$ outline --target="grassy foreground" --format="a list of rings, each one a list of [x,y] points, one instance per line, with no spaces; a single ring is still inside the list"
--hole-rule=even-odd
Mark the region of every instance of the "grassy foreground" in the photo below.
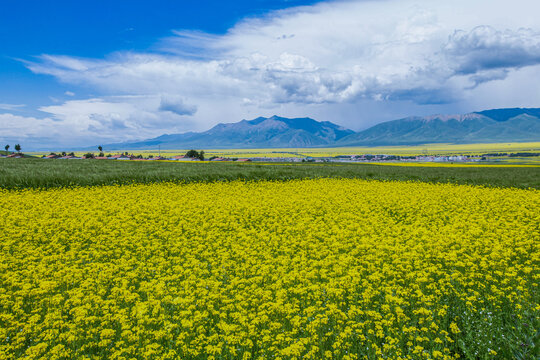
[[[141,162],[137,161],[71,160],[15,159],[0,159],[0,188],[10,189],[31,188],[45,188],[69,186],[89,186],[136,183],[222,181],[228,181],[240,179],[249,180],[286,180],[324,177],[331,178],[359,178],[364,179],[414,181],[452,183],[504,187],[529,188],[540,188],[540,167],[504,167],[476,166],[452,167],[386,166],[370,164],[303,164],[218,163]]]

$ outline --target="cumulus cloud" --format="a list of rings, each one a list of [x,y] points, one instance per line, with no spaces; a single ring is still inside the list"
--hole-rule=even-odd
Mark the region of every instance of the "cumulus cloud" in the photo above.
[[[42,62],[29,64],[33,71],[52,75],[67,83],[89,83],[106,90],[120,92],[138,92],[177,91],[185,95],[198,96],[232,94],[259,102],[302,103],[346,102],[363,97],[390,99],[405,94],[408,100],[426,103],[425,91],[446,95],[450,93],[448,80],[455,76],[465,74],[475,76],[473,81],[490,80],[489,76],[479,73],[486,70],[519,68],[540,63],[540,33],[527,29],[499,31],[490,26],[475,26],[470,31],[453,29],[439,19],[438,8],[426,1],[362,2],[336,2],[272,13],[265,18],[247,19],[222,36],[190,31],[176,31],[173,36],[161,41],[160,48],[169,54],[118,54],[106,60],[83,59],[46,55],[41,58]],[[386,14],[391,5],[394,11]]]
[[[195,114],[198,108],[194,105],[189,105],[185,104],[182,98],[178,97],[162,96],[160,105],[158,110],[165,111],[169,111],[181,116],[186,115],[190,116]]]
[[[263,115],[266,109],[281,109],[284,115],[301,114],[308,115],[327,114],[339,104],[344,107],[368,101],[385,104],[396,109],[395,114],[409,115],[400,104],[409,103],[409,109],[432,109],[432,105],[451,104],[464,104],[468,98],[489,99],[483,92],[488,84],[514,77],[523,69],[540,66],[540,34],[534,10],[540,11],[540,3],[532,0],[516,0],[511,4],[502,0],[435,2],[427,0],[388,0],[384,1],[334,1],[273,12],[260,17],[244,19],[222,36],[186,30],[174,31],[172,35],[157,42],[154,51],[141,53],[121,52],[102,59],[80,58],[47,54],[26,65],[35,73],[52,75],[66,84],[89,86],[101,94],[100,99],[90,99],[83,103],[68,102],[45,110],[54,112],[52,117],[68,120],[64,112],[69,111],[71,118],[79,118],[89,131],[122,129],[123,134],[142,134],[158,125],[165,133],[178,129],[179,116],[190,116],[193,120],[191,127],[207,127],[219,121],[236,121],[243,117]],[[359,129],[376,114],[362,114],[341,119],[327,119]],[[530,80],[522,86],[532,88],[538,86]],[[235,117],[223,120],[221,114],[228,114]],[[126,95],[140,99],[132,102]],[[141,109],[138,101],[147,105]]]
[[[479,26],[468,32],[461,30],[455,31],[450,37],[444,48],[445,53],[454,64],[454,70],[460,74],[475,74],[481,71],[487,70],[508,69],[540,64],[540,31],[534,31],[531,29],[524,29],[499,31],[490,26]]]
[[[509,69],[493,69],[491,70],[484,70],[476,72],[474,75],[469,76],[469,80],[474,84],[467,89],[474,89],[479,85],[484,83],[493,81],[498,80],[503,80],[507,78],[509,74]]]
[[[38,109],[48,115],[43,118],[19,116],[10,113],[0,114],[0,141],[9,141],[16,139],[32,144],[37,142],[31,140],[39,138],[42,146],[49,147],[70,147],[145,138],[162,135],[164,129],[170,129],[174,132],[184,132],[193,127],[191,123],[182,119],[175,113],[163,113],[159,111],[161,96],[114,96],[81,100],[71,100],[58,105],[44,106]]]
[[[61,138],[62,134],[56,126],[54,120],[49,117],[41,118],[21,116],[9,113],[2,113],[0,116],[0,142],[3,144],[12,144],[19,143],[23,145],[23,150],[33,146],[41,146],[46,143],[51,143]]]
[[[32,136],[42,134],[46,127],[53,124],[53,120],[49,118],[45,118],[41,119],[33,117],[27,117],[16,115],[9,113],[0,114],[0,126],[2,129],[2,138],[6,139]]]
[[[114,96],[103,98],[95,98],[84,100],[72,100],[59,105],[40,107],[40,111],[47,113],[54,119],[70,126],[80,132],[89,131],[97,136],[111,138],[118,136],[113,130],[124,129],[124,136],[132,136],[142,132],[147,134],[171,127],[181,130],[185,122],[181,121],[176,114],[161,114],[159,110],[161,97],[152,95],[146,96],[135,95],[137,96]]]

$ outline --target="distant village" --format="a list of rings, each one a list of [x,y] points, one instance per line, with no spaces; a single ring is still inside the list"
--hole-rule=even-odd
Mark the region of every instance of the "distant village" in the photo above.
[[[105,155],[102,151],[96,155],[90,152],[78,157],[74,152],[69,152],[51,153],[47,155],[42,155],[41,159],[82,160],[92,159],[96,160],[141,161],[201,161],[224,162],[228,161],[233,162],[263,162],[288,163],[308,162],[323,163],[327,162],[338,163],[380,162],[471,162],[492,161],[506,157],[523,157],[540,156],[540,153],[491,153],[480,155],[428,155],[406,156],[379,154],[346,155],[318,157],[303,156],[275,157],[252,157],[242,158],[213,156],[205,159],[204,151],[189,150],[186,154],[173,156],[149,155],[146,157],[140,154],[136,155],[125,152],[117,154],[109,154]],[[19,151],[11,153],[6,152],[6,154],[0,154],[0,158],[17,158],[28,157]]]

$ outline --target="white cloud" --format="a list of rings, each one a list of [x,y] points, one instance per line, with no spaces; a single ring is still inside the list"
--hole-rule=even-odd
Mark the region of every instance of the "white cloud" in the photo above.
[[[0,114],[0,129],[3,129],[0,133],[0,143],[5,144],[10,144],[21,143],[24,151],[29,146],[39,146],[45,143],[50,143],[60,136],[62,136],[53,120],[49,117],[43,118],[28,117],[16,115],[9,113]]]
[[[72,97],[75,96],[75,93],[71,91],[66,91],[63,93],[67,96],[68,96]]]
[[[194,105],[185,104],[183,99],[179,97],[163,96],[162,95],[159,110],[164,111],[169,111],[176,114],[181,116],[184,115],[190,116],[195,114],[198,108]]]
[[[160,134],[163,128],[172,128],[178,131],[185,131],[185,121],[174,113],[164,114],[159,112],[161,96],[115,96],[103,98],[94,98],[86,100],[72,100],[59,105],[41,107],[39,110],[50,114],[53,119],[71,127],[77,133],[90,133],[97,137],[107,139],[113,139],[118,137],[116,130],[122,129],[122,138],[131,138],[143,135]]]
[[[173,132],[184,132],[194,127],[192,122],[171,112],[159,112],[162,96],[113,96],[102,98],[93,98],[85,100],[71,100],[58,105],[45,106],[40,108],[41,112],[47,113],[46,117],[42,118],[19,116],[8,113],[0,114],[0,141],[17,141],[28,144],[34,148],[44,147],[49,148],[76,147],[134,139],[140,139],[161,135],[164,129],[169,129]]]
[[[43,55],[40,61],[26,64],[35,73],[48,74],[67,84],[89,86],[102,95],[94,99],[75,101],[41,109],[64,123],[71,123],[82,134],[105,132],[118,139],[151,135],[158,131],[171,133],[180,129],[204,129],[220,121],[236,121],[244,117],[264,115],[274,111],[286,116],[314,116],[321,120],[329,120],[358,129],[385,114],[388,118],[448,108],[448,103],[458,110],[472,104],[488,107],[499,107],[492,99],[503,98],[508,91],[497,83],[521,79],[523,91],[539,89],[534,79],[522,79],[520,73],[538,68],[540,61],[540,27],[534,14],[540,12],[540,3],[534,0],[490,0],[439,2],[427,0],[337,1],[273,12],[262,17],[245,19],[222,36],[191,31],[176,31],[156,44],[157,51],[144,53],[116,53],[104,59],[87,59],[64,56]],[[359,105],[379,112],[350,111]],[[513,106],[538,105],[517,100]],[[341,118],[331,118],[331,112],[343,114]],[[193,115],[189,121],[177,115]],[[377,104],[383,104],[388,108],[383,112]]]
[[[25,107],[27,105],[23,104],[10,104],[0,103],[0,110],[4,110],[11,111],[17,110]]]
[[[455,31],[450,37],[444,48],[444,52],[450,59],[456,72],[463,74],[477,74],[478,72],[512,68],[516,69],[527,66],[540,64],[540,31],[535,31],[528,29],[498,31],[490,26],[479,26],[468,32],[461,30]]]

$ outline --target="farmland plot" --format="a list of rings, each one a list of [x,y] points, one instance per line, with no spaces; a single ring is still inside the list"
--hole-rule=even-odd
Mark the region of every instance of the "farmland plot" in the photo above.
[[[338,359],[533,359],[540,311],[538,285],[540,195],[537,190],[487,188],[464,185],[369,181],[356,179],[317,179],[309,180],[174,184],[170,183],[43,190],[0,190],[0,206],[5,210],[0,219],[0,359]]]

